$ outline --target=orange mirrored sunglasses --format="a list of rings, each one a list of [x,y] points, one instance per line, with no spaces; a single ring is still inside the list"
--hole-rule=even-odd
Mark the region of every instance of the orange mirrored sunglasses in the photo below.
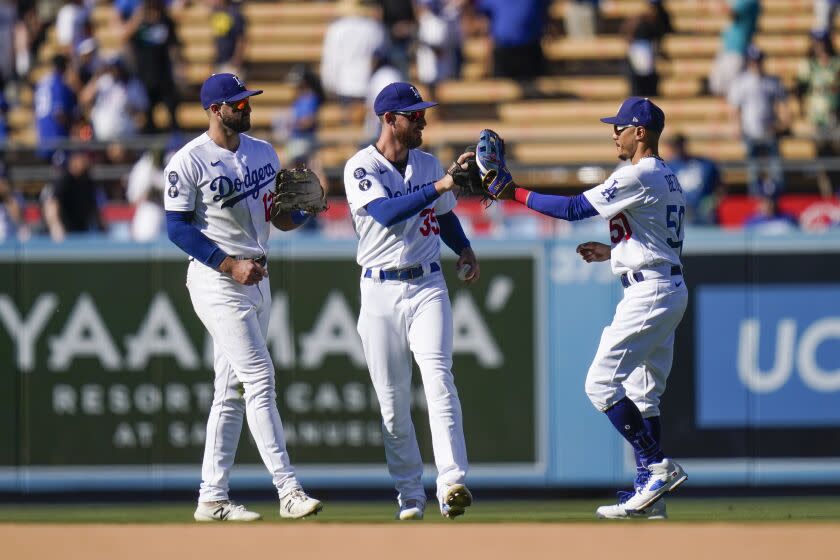
[[[222,104],[227,105],[235,112],[239,112],[249,107],[249,99],[247,97],[241,100],[233,102],[223,101]]]

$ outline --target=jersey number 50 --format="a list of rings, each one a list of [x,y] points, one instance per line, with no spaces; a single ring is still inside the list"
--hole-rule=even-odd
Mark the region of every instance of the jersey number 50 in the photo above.
[[[421,211],[420,216],[423,217],[423,221],[419,231],[422,235],[428,237],[432,232],[436,235],[440,234],[440,230],[436,216],[433,208],[428,208]]]
[[[681,255],[681,252],[683,243],[682,238],[682,231],[685,212],[685,206],[681,205],[667,205],[666,210],[666,225],[669,229],[674,231],[674,237],[669,237],[667,241],[670,247],[677,249]]]

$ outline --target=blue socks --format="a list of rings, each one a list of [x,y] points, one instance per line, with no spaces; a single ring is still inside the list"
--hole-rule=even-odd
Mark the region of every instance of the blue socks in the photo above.
[[[625,397],[604,412],[619,432],[632,446],[637,460],[637,466],[646,469],[649,464],[662,461],[665,457],[660,448],[660,441],[661,427],[658,416],[643,420],[640,412],[634,403],[629,398]]]

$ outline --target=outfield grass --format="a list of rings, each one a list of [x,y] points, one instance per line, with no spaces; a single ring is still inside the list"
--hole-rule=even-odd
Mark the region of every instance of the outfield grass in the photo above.
[[[717,522],[840,521],[840,500],[832,498],[675,499],[668,500],[668,512],[671,522]],[[151,503],[147,504],[113,505],[109,504],[33,505],[7,504],[0,506],[0,523],[192,523],[193,503]],[[467,515],[453,522],[440,517],[434,509],[427,511],[425,523],[485,523],[518,522],[553,523],[564,522],[593,522],[595,508],[605,501],[581,500],[557,501],[478,501],[468,511]],[[316,517],[302,521],[308,523],[392,523],[395,509],[391,503],[379,502],[368,503],[334,501],[326,503],[324,511]],[[301,521],[280,520],[276,502],[248,503],[249,508],[262,514],[267,523],[292,523]]]

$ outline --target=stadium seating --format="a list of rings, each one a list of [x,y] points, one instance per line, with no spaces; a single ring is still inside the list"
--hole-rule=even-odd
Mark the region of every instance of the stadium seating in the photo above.
[[[473,140],[479,128],[494,127],[508,140],[514,160],[535,187],[577,189],[582,185],[577,170],[582,165],[597,165],[608,171],[616,161],[608,130],[597,119],[612,112],[629,90],[621,71],[627,43],[618,33],[619,22],[643,9],[647,0],[609,0],[602,3],[602,33],[594,40],[571,39],[563,36],[546,36],[543,46],[551,67],[558,72],[538,80],[535,87],[541,99],[531,99],[517,82],[490,78],[491,43],[487,37],[468,37],[465,42],[463,79],[439,85],[436,98],[443,105],[425,134],[427,145],[448,155]],[[728,182],[743,182],[743,146],[735,134],[725,102],[703,94],[703,79],[707,76],[719,44],[719,31],[727,24],[724,15],[707,11],[707,3],[694,0],[665,0],[676,30],[662,45],[668,59],[660,63],[662,78],[660,101],[668,116],[667,133],[686,132],[690,150],[722,161]],[[272,119],[293,99],[293,89],[285,80],[286,71],[295,63],[307,62],[317,69],[324,32],[337,13],[335,2],[249,1],[243,7],[248,23],[247,65],[250,85],[266,90],[254,107],[255,134],[270,138]],[[757,41],[767,54],[767,70],[781,76],[790,87],[798,65],[807,51],[812,0],[764,0]],[[180,122],[193,132],[204,128],[207,119],[195,100],[200,83],[210,73],[213,49],[205,4],[194,2],[175,14],[187,64],[183,77],[188,97],[179,109]],[[338,105],[331,101],[321,110],[320,121],[321,158],[334,182],[344,162],[365,139],[359,123],[345,123]],[[101,2],[94,10],[94,31],[103,51],[117,51],[120,41],[109,2]],[[808,125],[800,119],[794,126],[794,136],[783,140],[782,153],[788,159],[807,160],[816,155]],[[23,105],[12,110],[9,116],[14,142],[35,144],[30,93],[22,95]],[[37,79],[56,48],[52,30],[39,56],[41,64],[31,78]],[[550,15],[561,23],[565,0],[554,0]],[[165,113],[161,108],[155,118],[165,123]],[[540,168],[558,167],[552,174]]]

